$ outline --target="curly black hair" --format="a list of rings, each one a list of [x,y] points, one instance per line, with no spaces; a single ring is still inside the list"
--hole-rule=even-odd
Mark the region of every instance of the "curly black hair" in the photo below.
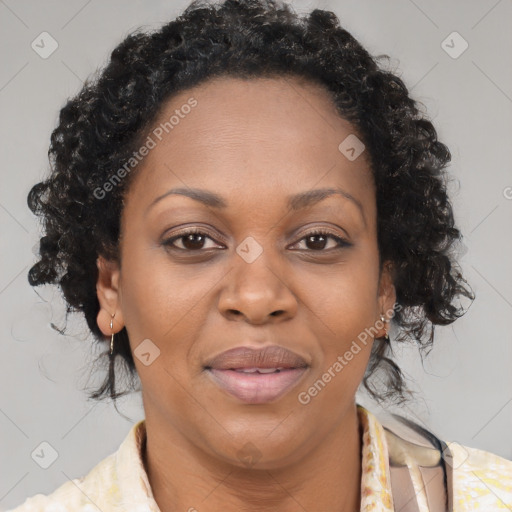
[[[124,197],[137,169],[112,188],[106,201],[97,191],[131,158],[166,100],[176,93],[216,77],[256,78],[261,77],[296,77],[322,86],[329,92],[337,112],[358,130],[368,151],[376,189],[380,266],[386,260],[393,262],[397,304],[392,323],[398,331],[395,341],[415,341],[423,353],[433,344],[435,325],[448,325],[466,312],[456,303],[459,296],[475,299],[455,260],[454,243],[463,237],[455,225],[452,208],[447,192],[448,178],[444,169],[452,157],[446,145],[437,140],[436,129],[409,95],[403,80],[377,63],[388,55],[372,57],[341,24],[334,12],[317,9],[300,16],[290,5],[277,0],[226,0],[218,4],[195,0],[176,19],[149,33],[138,29],[127,36],[111,53],[110,60],[101,72],[87,80],[80,92],[61,109],[58,126],[53,130],[48,155],[52,172],[47,179],[33,186],[28,195],[28,207],[43,220],[45,232],[40,241],[40,258],[28,272],[30,285],[59,284],[67,304],[67,312],[82,312],[95,339],[104,344],[105,338],[95,321],[100,307],[96,292],[98,255],[119,261],[120,218]],[[402,372],[392,358],[391,345],[383,338],[376,338],[363,383],[369,394],[380,402],[389,398],[403,402],[407,389]],[[114,358],[110,358],[108,374],[102,386],[90,398],[116,398],[135,389],[116,392],[114,366],[115,355],[134,383],[136,371],[125,327],[117,334]],[[369,378],[379,369],[383,370],[384,380],[378,386]]]

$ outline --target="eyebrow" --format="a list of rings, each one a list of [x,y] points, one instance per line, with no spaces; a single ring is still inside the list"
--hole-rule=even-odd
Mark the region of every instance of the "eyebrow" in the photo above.
[[[297,211],[314,205],[327,198],[337,194],[342,196],[349,200],[358,207],[365,225],[366,225],[366,220],[363,207],[360,201],[349,193],[340,188],[321,188],[307,191],[295,194],[287,197],[287,205],[290,210]],[[170,190],[154,199],[146,209],[146,213],[157,203],[166,197],[173,195],[180,195],[188,197],[197,201],[209,207],[217,209],[225,209],[228,205],[226,201],[220,196],[213,192],[201,189],[193,188],[175,188]]]

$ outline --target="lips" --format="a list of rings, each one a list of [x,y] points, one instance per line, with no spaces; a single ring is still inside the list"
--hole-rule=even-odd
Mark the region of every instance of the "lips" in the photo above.
[[[309,366],[305,359],[294,352],[283,347],[274,345],[257,350],[246,347],[238,347],[224,352],[209,360],[205,367],[208,374],[217,385],[231,395],[244,402],[252,404],[261,404],[273,401],[292,389],[302,378]]]
[[[285,369],[296,368],[306,368],[308,365],[304,358],[292,351],[281,346],[274,345],[265,347],[262,349],[253,349],[249,347],[238,347],[225,351],[206,362],[205,369],[227,370],[250,369],[256,368],[263,369],[281,368]]]

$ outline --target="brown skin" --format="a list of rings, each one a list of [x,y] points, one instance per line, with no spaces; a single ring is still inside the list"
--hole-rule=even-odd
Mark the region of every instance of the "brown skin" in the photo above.
[[[148,337],[162,351],[149,367],[134,358],[141,381],[147,432],[146,468],[155,498],[162,511],[196,509],[201,512],[256,510],[287,512],[309,510],[355,511],[360,507],[361,437],[354,397],[370,357],[370,342],[306,406],[298,402],[298,393],[311,387],[365,329],[377,324],[381,313],[391,310],[396,299],[390,265],[384,265],[379,279],[375,190],[366,154],[350,162],[337,147],[355,128],[336,114],[328,93],[318,86],[289,78],[244,80],[221,77],[179,94],[163,105],[157,125],[194,96],[199,104],[147,155],[128,191],[122,216],[121,239],[121,265],[99,258],[98,296],[101,307],[97,320],[104,335],[111,336],[110,317],[115,312],[114,333],[126,326],[132,351]],[[208,359],[223,351],[246,343],[256,347],[277,343],[295,351],[312,365],[297,387],[269,404],[250,404],[239,401],[216,386],[202,368]],[[335,194],[311,207],[292,213],[284,204],[288,195],[325,187],[341,187],[361,202],[364,217],[354,202]],[[208,207],[188,197],[170,194],[144,213],[154,199],[175,187],[208,189],[222,196],[228,205],[224,210]],[[241,258],[235,249],[250,235],[264,250],[252,264]],[[209,238],[175,239],[175,251],[160,244],[177,233],[179,228],[198,226]],[[304,238],[321,227],[353,244],[336,250],[336,239]],[[249,466],[236,454],[251,442],[261,458]]]

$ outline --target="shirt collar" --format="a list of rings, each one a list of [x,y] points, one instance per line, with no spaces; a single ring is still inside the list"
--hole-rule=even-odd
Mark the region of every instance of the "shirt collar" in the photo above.
[[[361,488],[361,503],[360,512],[368,512],[372,511],[387,512],[393,512],[394,508],[392,499],[388,449],[383,427],[373,414],[360,405],[357,405],[358,416],[362,431]]]
[[[121,497],[120,509],[136,512],[161,512],[154,498],[145,468],[143,462],[142,455],[146,439],[146,427],[144,419],[133,425],[125,439],[120,446],[116,455],[115,470]]]

